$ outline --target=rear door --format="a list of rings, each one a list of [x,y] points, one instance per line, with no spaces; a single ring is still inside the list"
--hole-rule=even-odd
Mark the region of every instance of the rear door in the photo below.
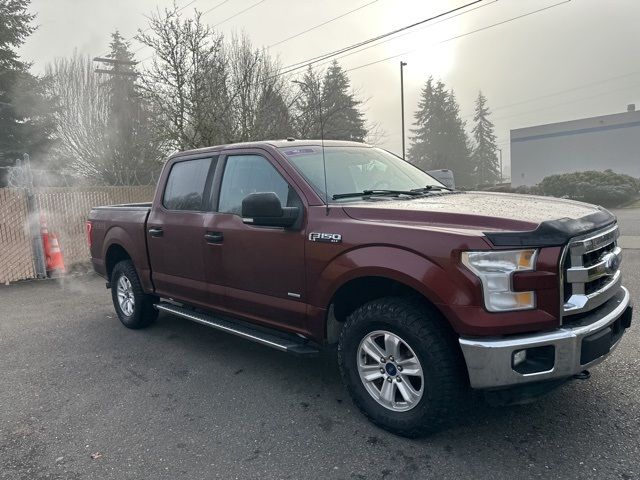
[[[304,229],[304,207],[301,196],[285,173],[268,153],[257,149],[228,152],[221,162],[213,203],[214,210],[206,224],[206,232],[215,239],[205,251],[205,264],[213,266],[207,269],[208,278],[212,285],[224,286],[227,300],[226,307],[231,313],[264,324],[301,331],[306,330],[305,270],[304,255],[305,242]],[[295,228],[261,227],[244,223],[241,214],[242,199],[255,192],[275,192],[283,206],[297,206],[300,210],[300,218]]]
[[[204,219],[209,202],[211,183],[218,156],[208,156],[203,158],[190,158],[176,161],[171,166],[166,178],[164,191],[157,195],[147,223],[147,241],[153,280],[156,292],[160,295],[189,303],[207,304],[213,300],[208,293],[203,257],[204,235]]]

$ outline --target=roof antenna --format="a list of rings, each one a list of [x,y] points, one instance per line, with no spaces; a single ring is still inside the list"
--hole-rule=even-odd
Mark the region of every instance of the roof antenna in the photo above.
[[[325,198],[326,212],[327,217],[330,212],[329,206],[329,202],[327,180],[327,173],[325,153],[324,140],[324,125],[323,121],[322,100],[322,93],[321,91],[318,100],[318,108],[320,124],[321,142],[322,156],[324,179]]]

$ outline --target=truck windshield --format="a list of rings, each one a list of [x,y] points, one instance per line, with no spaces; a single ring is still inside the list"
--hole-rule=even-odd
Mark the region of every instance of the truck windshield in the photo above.
[[[370,195],[408,192],[421,190],[425,193],[431,190],[447,189],[444,185],[413,165],[383,150],[373,147],[348,147],[344,146],[334,147],[325,147],[327,193],[325,187],[322,151],[321,146],[304,146],[302,147],[283,147],[279,149],[311,185],[322,198],[341,201]],[[356,193],[362,191],[362,196]]]

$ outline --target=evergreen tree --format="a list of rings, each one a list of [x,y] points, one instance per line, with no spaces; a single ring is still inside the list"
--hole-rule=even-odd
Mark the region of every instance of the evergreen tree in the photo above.
[[[46,95],[46,82],[28,73],[30,65],[21,61],[16,51],[36,28],[31,25],[34,15],[28,13],[29,0],[1,0],[0,5],[0,166],[12,165],[17,158],[22,158],[23,153],[28,153],[36,161],[44,155],[51,143],[50,136],[54,126],[51,119],[52,104]]]
[[[136,73],[133,65],[127,64],[115,64],[112,71],[104,80],[102,86],[107,89],[109,98],[109,116],[107,136],[107,152],[113,157],[114,162],[124,166],[131,154],[135,155],[135,131],[140,111],[140,103],[135,91],[135,79]],[[133,61],[133,56],[128,49],[128,45],[117,30],[111,35],[110,52],[106,57],[120,61]]]
[[[356,99],[354,93],[350,91],[350,84],[347,74],[335,59],[325,74],[322,87],[322,111],[325,137],[331,139],[357,141],[363,141],[367,133],[363,116],[359,109],[362,102]]]
[[[322,128],[325,139],[363,141],[367,133],[364,117],[359,108],[362,102],[356,98],[354,93],[350,89],[350,83],[346,73],[335,60],[322,77],[309,66],[302,80],[296,83],[300,86],[298,98],[295,104],[297,133],[302,138],[320,138]]]
[[[475,108],[473,135],[475,144],[472,155],[472,161],[474,165],[477,179],[480,184],[491,183],[498,183],[501,179],[497,154],[496,137],[494,133],[494,125],[489,119],[490,112],[486,104],[487,100],[480,90],[477,98]]]
[[[286,138],[293,135],[292,118],[287,104],[281,92],[274,88],[267,87],[261,97],[256,108],[254,129],[253,136],[253,140],[261,140],[282,138]]]
[[[102,174],[103,179],[109,183],[127,183],[148,182],[151,174],[158,169],[158,161],[159,153],[151,136],[151,128],[148,110],[136,88],[137,73],[133,64],[122,63],[114,65],[113,72],[105,80],[102,87],[107,89],[109,100],[109,113],[107,129],[105,137],[107,158],[104,159],[105,168]],[[130,52],[128,42],[116,31],[111,35],[110,52],[107,58],[127,62],[133,61],[134,55]]]
[[[437,169],[449,169],[453,171],[457,185],[468,186],[473,184],[473,169],[470,159],[470,150],[464,124],[460,117],[459,108],[453,92],[447,91],[444,84],[440,81],[435,82],[431,76],[422,89],[417,111],[414,115],[415,120],[408,154],[410,161],[424,170]]]
[[[296,113],[295,118],[295,124],[297,136],[301,138],[321,138],[321,130],[320,115],[322,107],[322,81],[318,73],[309,66],[301,81],[296,81],[299,91],[294,105]]]

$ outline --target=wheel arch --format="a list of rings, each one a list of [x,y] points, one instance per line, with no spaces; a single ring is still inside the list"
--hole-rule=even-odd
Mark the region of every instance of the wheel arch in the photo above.
[[[443,313],[436,306],[423,292],[418,290],[408,282],[381,274],[379,275],[365,275],[353,278],[345,282],[336,290],[331,299],[327,313],[325,337],[330,345],[335,343],[343,324],[351,313],[364,304],[377,299],[390,296],[407,297],[418,299],[444,317]]]
[[[116,264],[124,260],[131,260],[132,258],[128,252],[123,246],[118,243],[112,243],[107,249],[105,256],[105,265],[107,276],[107,278],[111,279],[111,275]]]

